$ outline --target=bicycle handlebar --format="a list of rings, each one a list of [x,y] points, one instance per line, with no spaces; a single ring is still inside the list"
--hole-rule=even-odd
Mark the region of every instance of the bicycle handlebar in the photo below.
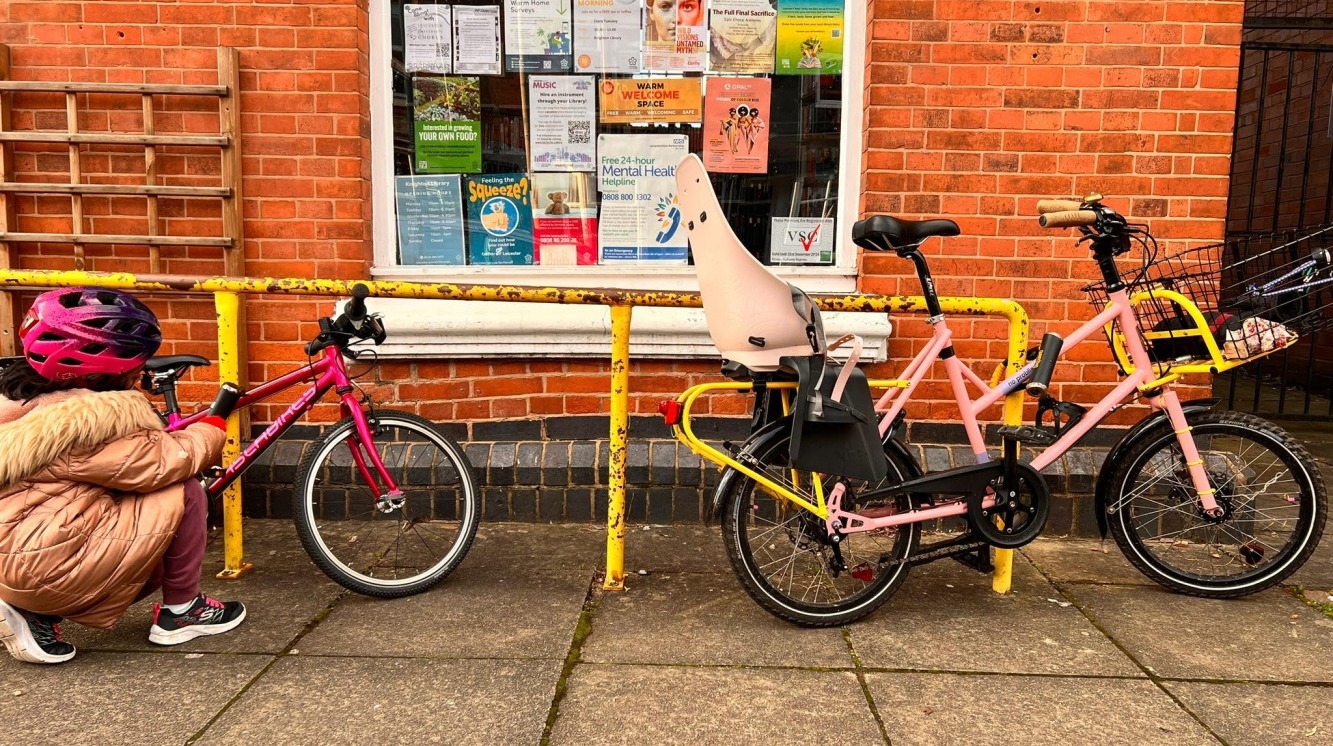
[[[1040,225],[1045,228],[1056,228],[1086,226],[1096,225],[1098,217],[1097,213],[1091,210],[1082,210],[1076,209],[1057,212],[1052,212],[1041,215],[1038,220]]]
[[[1074,211],[1080,210],[1082,206],[1081,202],[1074,200],[1053,199],[1051,200],[1040,200],[1037,204],[1037,210],[1040,215],[1051,213]]]
[[[369,295],[369,290],[364,284],[358,283],[352,288],[352,297],[345,309],[344,313],[348,319],[355,325],[360,323],[366,316],[366,309],[365,300]]]

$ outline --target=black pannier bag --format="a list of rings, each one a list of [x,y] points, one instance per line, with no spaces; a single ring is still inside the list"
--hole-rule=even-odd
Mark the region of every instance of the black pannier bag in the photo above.
[[[782,357],[782,364],[797,371],[799,384],[793,407],[790,446],[790,463],[798,469],[865,480],[875,484],[887,477],[888,471],[874,410],[874,401],[864,372],[859,369],[852,370],[839,400],[832,400],[831,395],[842,366],[838,363],[826,363],[822,356]]]

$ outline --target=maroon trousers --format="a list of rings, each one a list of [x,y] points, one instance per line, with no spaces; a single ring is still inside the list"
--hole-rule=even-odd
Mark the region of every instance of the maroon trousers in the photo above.
[[[162,562],[154,571],[136,600],[145,598],[160,587],[164,604],[173,605],[190,602],[200,594],[200,577],[207,536],[208,497],[199,481],[191,479],[184,482],[184,513],[175,535],[164,556]]]

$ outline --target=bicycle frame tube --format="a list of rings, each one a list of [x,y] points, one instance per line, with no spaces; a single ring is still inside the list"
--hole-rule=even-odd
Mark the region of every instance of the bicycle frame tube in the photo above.
[[[399,491],[373,446],[373,435],[360,405],[352,394],[353,387],[338,347],[326,347],[320,359],[305,367],[294,370],[241,395],[236,408],[246,407],[266,399],[279,392],[306,382],[313,383],[284,411],[226,468],[221,476],[208,485],[207,493],[214,497],[223,493],[254,461],[331,389],[339,392],[342,410],[353,419],[357,433],[347,441],[353,461],[377,500],[386,493],[395,494]],[[203,419],[207,414],[207,410],[185,417],[173,412],[168,418],[168,430],[178,430]],[[375,479],[371,470],[372,465],[382,482]]]
[[[1138,321],[1125,289],[1110,293],[1110,301],[1103,311],[1082,325],[1066,339],[1060,357],[1114,321],[1119,321],[1135,370],[1101,400],[1072,428],[1034,458],[1031,465],[1039,471],[1051,464],[1101,422],[1112,411],[1132,395],[1156,380],[1156,372],[1139,333]],[[990,460],[977,415],[1026,383],[1037,363],[1032,361],[993,389],[953,354],[943,360],[972,449],[979,463]],[[941,352],[949,346],[952,336],[946,320],[941,317],[931,321],[934,332],[930,342],[917,354],[904,372],[908,382],[905,387],[886,390],[874,407],[881,413],[880,432],[883,436]],[[1150,406],[1166,410],[1175,431],[1203,508],[1213,512],[1217,507],[1201,458],[1194,443],[1177,395],[1168,386],[1163,392],[1148,399]],[[945,516],[965,514],[966,507],[963,501],[933,508],[875,518],[866,518],[840,510],[841,489],[836,487],[829,497],[828,521],[839,520],[845,533],[873,530]],[[970,398],[967,383],[973,384],[981,394],[977,399]]]

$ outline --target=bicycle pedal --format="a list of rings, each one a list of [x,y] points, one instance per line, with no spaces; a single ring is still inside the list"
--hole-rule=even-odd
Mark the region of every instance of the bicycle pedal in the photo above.
[[[1045,429],[1028,425],[1021,426],[1006,426],[999,428],[998,432],[1005,439],[1012,439],[1022,443],[1033,445],[1051,445],[1059,438],[1056,434]]]
[[[954,555],[952,558],[964,566],[979,572],[987,573],[991,572],[995,569],[990,557],[989,546],[984,546],[977,549]]]

